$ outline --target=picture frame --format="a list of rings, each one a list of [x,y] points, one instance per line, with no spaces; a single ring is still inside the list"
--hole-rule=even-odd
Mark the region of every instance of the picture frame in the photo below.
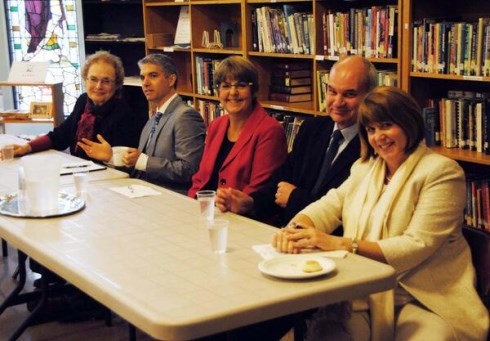
[[[52,103],[50,102],[31,102],[30,106],[30,110],[29,114],[30,118],[35,119],[45,119],[52,118]]]

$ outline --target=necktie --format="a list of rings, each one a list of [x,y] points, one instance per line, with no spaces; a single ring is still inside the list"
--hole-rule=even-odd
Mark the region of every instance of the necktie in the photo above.
[[[322,165],[319,175],[315,184],[312,191],[313,194],[318,194],[321,186],[326,176],[337,153],[342,140],[343,140],[343,135],[338,129],[333,132],[332,136],[331,141],[327,149]]]
[[[155,133],[156,129],[163,114],[164,113],[158,112],[155,115],[153,123],[151,127],[151,128],[147,145],[149,145],[152,140]]]

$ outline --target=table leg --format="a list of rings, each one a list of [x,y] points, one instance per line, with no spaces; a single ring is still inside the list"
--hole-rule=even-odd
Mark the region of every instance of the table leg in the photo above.
[[[48,293],[48,284],[45,278],[44,273],[46,268],[42,267],[41,276],[41,295],[40,299],[38,303],[29,315],[15,331],[9,339],[10,340],[17,340],[24,331],[30,326],[32,321],[43,307],[47,299]],[[23,268],[24,276],[25,277],[25,259]],[[20,273],[22,279],[22,270]]]
[[[8,255],[8,247],[7,242],[3,239],[1,239],[2,249],[2,255],[3,257],[7,257]]]
[[[136,329],[133,324],[128,323],[129,331],[129,340],[132,341],[136,341]]]
[[[24,288],[26,280],[26,269],[25,264],[27,257],[22,251],[18,251],[18,256],[19,276],[19,280],[16,287],[13,290],[0,306],[0,316],[4,312],[6,308],[14,304],[15,300],[18,298],[20,291]]]

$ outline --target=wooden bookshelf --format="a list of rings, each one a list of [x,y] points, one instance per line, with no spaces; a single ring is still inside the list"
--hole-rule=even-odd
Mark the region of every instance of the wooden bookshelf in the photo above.
[[[196,57],[222,59],[232,55],[241,55],[250,59],[258,67],[260,76],[258,99],[265,108],[309,115],[325,115],[319,110],[316,74],[317,70],[328,70],[338,58],[330,59],[323,54],[322,14],[326,11],[349,11],[350,7],[369,8],[373,6],[395,6],[398,10],[398,23],[395,30],[401,33],[402,0],[391,0],[347,2],[338,0],[328,2],[316,0],[276,0],[272,1],[250,0],[222,0],[218,1],[202,0],[177,1],[169,0],[143,0],[143,10],[144,32],[146,40],[146,53],[169,53],[177,64],[179,75],[178,92],[192,98],[196,104],[198,99],[219,100],[214,96],[205,96],[197,92]],[[255,51],[253,45],[252,13],[258,8],[266,6],[273,8],[283,9],[284,5],[292,5],[299,11],[311,13],[313,17],[313,45],[309,54],[276,53]],[[307,61],[310,65],[313,92],[311,102],[287,103],[268,100],[272,64],[278,61]],[[226,22],[236,23],[237,28],[236,46],[225,46],[221,49],[202,47],[202,36],[205,29],[212,41],[214,29],[220,30],[220,25]],[[172,45],[180,12],[181,6],[188,6],[191,20],[191,47],[182,51]],[[395,43],[394,58],[369,58],[378,68],[390,70],[396,74],[401,83],[401,50],[402,42],[400,33]],[[220,38],[225,44],[225,37]]]
[[[108,51],[120,57],[123,63],[126,76],[134,76],[139,75],[139,69],[137,65],[137,61],[145,56],[145,43],[143,29],[143,13],[142,0],[82,0],[83,21],[85,40],[85,51],[88,56],[100,50]],[[110,34],[107,40],[96,37],[102,33]]]

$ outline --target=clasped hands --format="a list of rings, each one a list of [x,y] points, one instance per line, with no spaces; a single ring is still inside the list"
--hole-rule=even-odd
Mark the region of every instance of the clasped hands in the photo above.
[[[342,250],[346,249],[344,242],[344,238],[330,235],[317,229],[311,223],[297,223],[293,220],[286,227],[279,230],[273,237],[272,246],[279,252],[296,254],[300,253],[304,249],[311,249],[318,248],[325,251]]]
[[[112,146],[98,133],[96,137],[99,143],[84,138],[76,144],[84,150],[84,151],[90,158],[106,162],[110,162],[113,154],[112,150]],[[126,167],[134,167],[138,158],[141,153],[138,149],[134,148],[129,148],[127,152],[123,155],[122,160]]]

